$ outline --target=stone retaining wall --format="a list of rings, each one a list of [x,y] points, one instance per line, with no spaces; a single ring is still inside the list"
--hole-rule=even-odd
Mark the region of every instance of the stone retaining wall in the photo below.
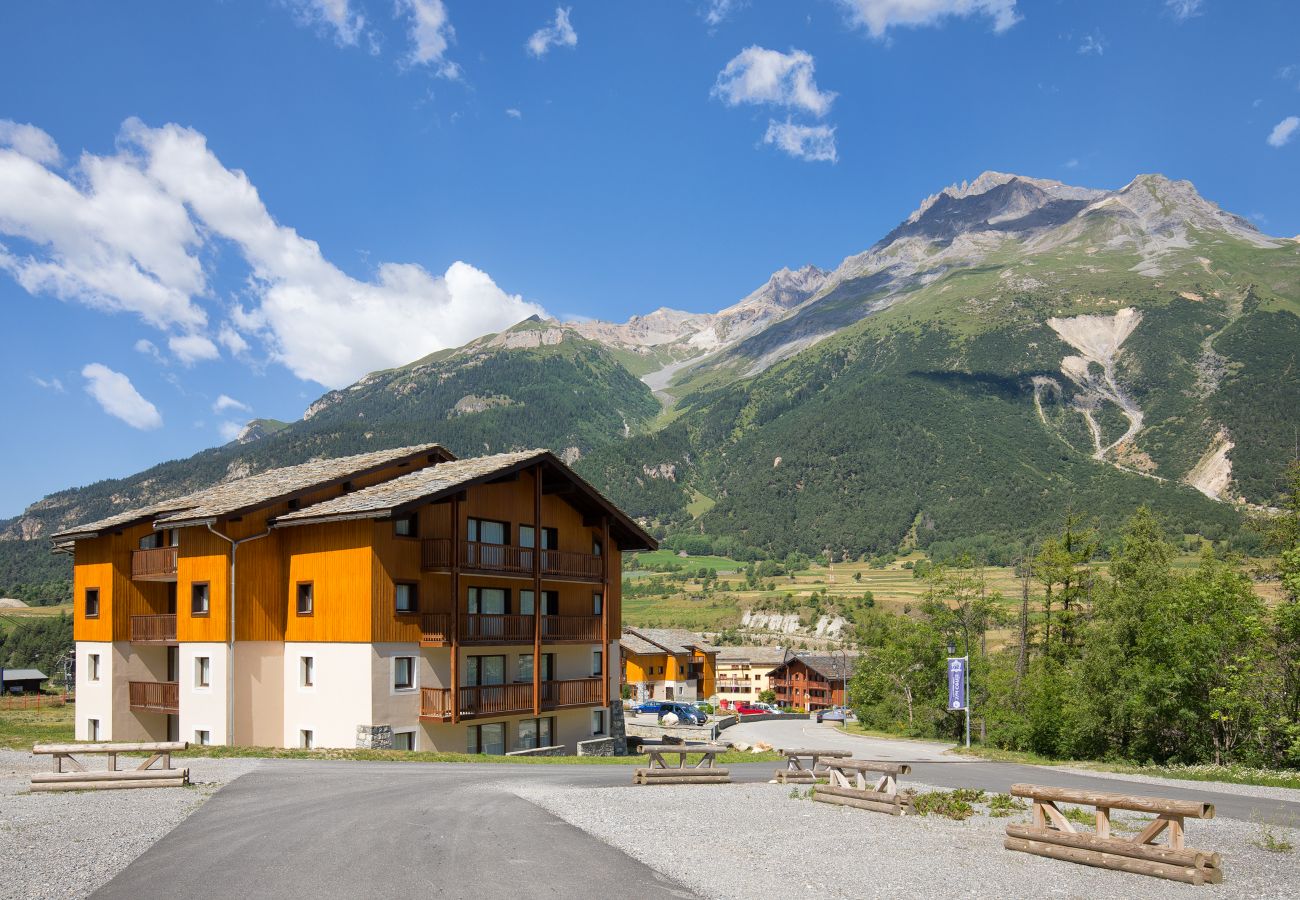
[[[713,741],[717,736],[717,726],[712,724],[703,726],[681,726],[651,725],[627,722],[626,729],[628,747],[633,747],[643,739],[697,742]]]
[[[393,730],[391,725],[357,725],[356,745],[357,749],[392,749],[394,744],[393,737]]]
[[[606,737],[577,742],[577,756],[599,756],[610,757],[616,755],[618,739],[614,737]]]
[[[567,755],[567,748],[563,745],[553,746],[513,751],[506,753],[507,756],[562,756]]]

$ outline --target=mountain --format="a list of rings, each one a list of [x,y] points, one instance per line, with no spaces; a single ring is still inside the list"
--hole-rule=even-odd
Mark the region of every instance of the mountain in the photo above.
[[[1263,235],[1251,223],[1208,202],[1187,182],[1146,174],[1114,191],[992,172],[932,195],[879,241],[831,269],[780,269],[760,288],[714,314],[663,309],[619,323],[531,320],[325,394],[297,421],[279,429],[254,423],[247,438],[130,477],[51,495],[0,527],[4,537],[40,537],[57,525],[237,475],[327,454],[436,439],[462,455],[544,444],[553,448],[635,514],[667,531],[690,529],[731,550],[881,553],[903,546],[1006,548],[1073,506],[1110,527],[1143,501],[1161,511],[1173,529],[1219,538],[1236,533],[1242,506],[1273,503],[1293,451],[1295,412],[1300,404],[1300,244]]]

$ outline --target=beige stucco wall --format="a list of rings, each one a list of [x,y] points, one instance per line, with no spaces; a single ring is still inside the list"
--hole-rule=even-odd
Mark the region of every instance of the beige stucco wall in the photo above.
[[[235,742],[240,745],[277,746],[281,744],[284,734],[285,688],[285,644],[277,641],[238,641],[235,646]]]
[[[390,725],[396,731],[410,731],[417,727],[419,719],[420,689],[425,683],[427,660],[417,643],[378,643],[372,645],[371,688],[371,716],[368,722],[357,724]],[[415,683],[412,689],[398,690],[393,686],[394,674],[393,659],[399,656],[415,657],[416,663]],[[442,656],[450,656],[445,651]]]

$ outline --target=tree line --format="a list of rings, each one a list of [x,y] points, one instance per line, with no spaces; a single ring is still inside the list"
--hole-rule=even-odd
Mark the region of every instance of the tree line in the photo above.
[[[1010,599],[988,590],[979,566],[933,566],[920,607],[901,616],[867,610],[856,635],[866,650],[850,686],[851,703],[864,725],[921,736],[956,737],[962,714],[947,711],[946,657],[950,645],[958,655],[969,655],[974,734],[993,746],[1054,757],[1300,767],[1300,464],[1292,466],[1284,509],[1257,523],[1261,547],[1277,561],[1256,576],[1277,582],[1282,599],[1270,608],[1257,596],[1252,579],[1234,555],[1206,547],[1195,567],[1181,572],[1175,565],[1176,549],[1155,514],[1143,506],[1131,516],[1110,556],[1107,574],[1095,562],[1101,551],[1096,531],[1078,513],[1067,513],[1060,528],[1015,562],[1020,597]],[[989,649],[990,633],[1009,629],[1014,637],[1000,650]]]

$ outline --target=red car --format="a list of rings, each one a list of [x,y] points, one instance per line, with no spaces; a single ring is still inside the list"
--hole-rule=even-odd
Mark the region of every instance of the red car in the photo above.
[[[765,715],[769,711],[746,703],[741,702],[735,704],[732,711],[737,714],[742,716],[749,715]]]

